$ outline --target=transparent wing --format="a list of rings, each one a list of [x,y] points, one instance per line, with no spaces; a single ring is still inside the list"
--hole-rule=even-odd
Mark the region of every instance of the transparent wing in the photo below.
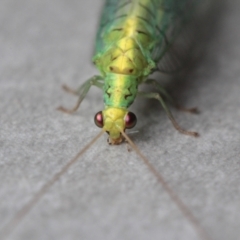
[[[153,40],[149,49],[151,59],[157,63],[158,63],[158,69],[164,72],[172,72],[179,68],[183,61],[182,56],[186,56],[185,51],[183,46],[179,47],[179,41],[175,41],[179,35],[181,31],[194,14],[195,7],[198,0],[154,0],[150,1],[144,0],[106,0],[102,13],[99,29],[97,33],[95,51],[95,55],[105,50],[107,44],[103,37],[106,36],[111,29],[121,29],[123,20],[127,17],[132,8],[137,5],[141,5],[149,15],[147,19],[140,15],[138,16],[146,25],[151,36]],[[119,31],[119,40],[123,31]],[[186,42],[185,40],[185,46],[187,46]]]
[[[195,10],[198,1],[194,0],[183,0],[179,1],[173,0],[167,0],[158,5],[158,15],[155,20],[158,21],[156,25],[155,44],[152,50],[151,58],[157,63],[158,70],[162,72],[172,72],[177,71],[181,68],[187,57],[192,42],[193,36],[190,30],[190,21],[193,17]]]

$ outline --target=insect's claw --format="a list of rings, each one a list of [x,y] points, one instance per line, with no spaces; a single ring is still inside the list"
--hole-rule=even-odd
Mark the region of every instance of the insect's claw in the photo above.
[[[181,129],[177,129],[180,133],[190,136],[194,137],[198,137],[201,135],[197,132],[188,131]]]
[[[179,105],[176,105],[176,108],[179,110],[193,114],[199,114],[200,112],[198,108],[196,107],[190,108],[186,108]]]
[[[192,136],[197,137],[199,137],[201,135],[197,132],[192,132]]]
[[[76,111],[75,109],[68,109],[61,106],[59,106],[56,110],[66,113],[70,114]]]
[[[191,113],[195,114],[199,114],[200,112],[200,110],[196,107],[192,107],[194,108],[190,108],[189,111]]]

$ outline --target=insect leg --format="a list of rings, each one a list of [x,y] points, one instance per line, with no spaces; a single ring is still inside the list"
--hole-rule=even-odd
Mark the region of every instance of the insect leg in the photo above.
[[[163,108],[167,114],[168,117],[171,121],[176,130],[177,130],[181,133],[187,135],[193,136],[196,137],[200,135],[196,132],[187,131],[180,127],[176,121],[167,105],[166,105],[164,101],[159,93],[154,93],[138,92],[137,96],[138,96],[146,98],[153,98],[159,101],[161,104]]]
[[[173,106],[179,110],[186,112],[192,113],[195,114],[199,113],[199,109],[198,111],[197,107],[190,108],[186,108],[175,103],[175,101],[173,99],[165,89],[154,79],[147,79],[144,83],[151,85],[153,85],[156,89],[160,91],[161,95],[162,93],[163,95]]]
[[[102,89],[103,85],[100,81],[104,79],[100,76],[93,76],[93,77],[89,79],[84,83],[76,90],[72,90],[72,89],[64,85],[63,87],[66,91],[79,96],[79,98],[76,104],[72,109],[68,109],[61,106],[56,109],[64,112],[67,113],[72,113],[76,111],[79,107],[82,101],[85,97],[89,90],[92,85],[96,86]]]
[[[76,90],[73,89],[64,84],[62,87],[63,89],[64,90],[69,93],[79,96],[81,96],[81,94],[84,88],[86,83],[91,80],[92,81],[93,81],[92,84],[93,85],[98,87],[102,89],[103,85],[103,83],[99,82],[104,80],[102,79],[96,79],[90,80],[93,79],[92,78],[88,80],[84,83]]]

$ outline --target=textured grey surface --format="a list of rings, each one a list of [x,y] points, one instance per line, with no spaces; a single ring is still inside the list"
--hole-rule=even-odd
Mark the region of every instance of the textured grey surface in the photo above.
[[[72,0],[2,0],[0,4],[0,179],[0,228],[4,227],[25,204],[29,202],[37,191],[99,131],[93,123],[93,115],[103,107],[100,91],[92,89],[77,113],[71,116],[54,110],[61,104],[69,107],[75,104],[76,99],[62,91],[60,87],[63,82],[75,88],[86,79],[97,72],[90,62],[102,2],[95,0],[82,1]],[[238,240],[240,235],[240,108],[240,61],[239,0],[228,1],[220,8],[216,9],[217,14],[216,23],[208,39],[202,47],[204,56],[183,82],[171,91],[186,106],[198,106],[201,110],[201,115],[193,116],[172,110],[178,121],[185,128],[198,130],[202,136],[197,139],[184,136],[175,131],[158,104],[153,101],[139,101],[133,106],[140,122],[136,128],[139,132],[131,136],[135,142],[194,214],[213,239],[220,240]],[[128,152],[126,145],[109,147],[104,136],[66,172],[23,219],[8,239],[19,240],[67,239],[106,240],[132,239],[191,240],[199,239],[197,232],[175,205],[152,174],[134,152]]]

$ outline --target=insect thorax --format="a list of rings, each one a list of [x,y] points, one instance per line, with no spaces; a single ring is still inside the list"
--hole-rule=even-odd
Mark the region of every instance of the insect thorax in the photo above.
[[[136,76],[120,74],[112,73],[107,73],[104,83],[104,104],[107,106],[115,107],[120,108],[128,108],[133,102],[136,96],[138,87],[138,80]]]
[[[149,58],[148,50],[143,52],[134,36],[127,36],[117,41],[112,43],[110,47],[104,52],[99,54],[94,57],[94,62],[104,76],[107,73],[113,73],[129,75],[140,77],[146,76],[150,74],[151,70],[155,67],[155,63]]]

